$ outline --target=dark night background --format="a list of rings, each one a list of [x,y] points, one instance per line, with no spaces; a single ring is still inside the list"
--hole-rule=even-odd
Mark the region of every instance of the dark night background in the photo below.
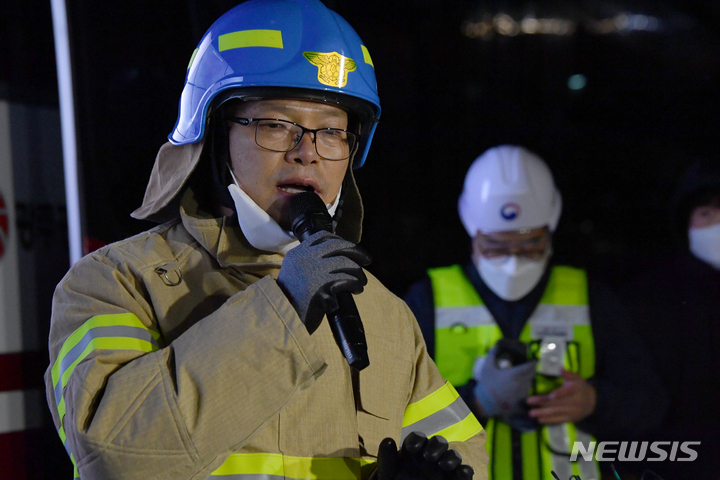
[[[457,217],[456,203],[467,167],[486,148],[503,143],[522,144],[539,154],[551,165],[565,205],[556,236],[555,256],[574,265],[587,267],[614,281],[628,277],[671,248],[666,204],[679,173],[698,156],[717,158],[720,88],[720,8],[716,2],[678,0],[626,1],[415,0],[325,0],[326,4],[345,17],[360,35],[374,60],[383,112],[367,162],[356,174],[366,209],[363,244],[375,258],[370,270],[399,295],[429,267],[468,260],[469,241]],[[128,216],[140,204],[156,153],[174,124],[188,60],[202,34],[218,16],[239,2],[228,0],[128,0],[123,2],[68,0],[75,88],[85,236],[106,244],[151,227]],[[0,28],[0,96],[14,102],[58,106],[50,0],[1,1]],[[572,90],[568,82],[574,74],[586,77],[584,89]],[[525,18],[535,18],[547,33],[524,33],[534,25]]]
[[[327,1],[328,5],[349,20],[362,37],[375,62],[383,113],[366,166],[356,173],[367,211],[363,243],[375,257],[371,270],[399,294],[428,267],[467,259],[468,241],[454,209],[467,166],[486,148],[502,143],[520,143],[539,153],[551,165],[564,198],[564,214],[556,237],[558,258],[580,266],[602,265],[604,274],[623,273],[668,247],[665,203],[676,177],[693,157],[717,155],[716,139],[720,54],[717,7],[711,2],[607,2],[437,1]],[[155,1],[99,2],[76,0],[68,4],[71,22],[87,235],[107,243],[149,227],[128,217],[140,203],[156,152],[174,125],[188,58],[209,24],[238,1]],[[528,16],[574,22],[574,32],[568,35],[546,34],[501,35],[503,12],[517,22]],[[588,80],[582,90],[570,90],[567,80],[578,73]],[[486,24],[486,37],[469,38],[468,24],[477,25]]]
[[[537,152],[551,165],[564,200],[564,211],[556,237],[557,257],[579,266],[602,265],[605,275],[626,274],[669,247],[665,202],[679,173],[694,157],[717,155],[720,50],[717,2],[661,1],[614,2],[597,0],[580,2],[472,1],[372,1],[326,0],[326,4],[348,19],[364,40],[375,63],[383,114],[365,167],[356,173],[367,211],[363,244],[375,256],[371,270],[399,294],[428,267],[465,260],[470,249],[455,208],[465,171],[475,157],[493,145],[517,142]],[[75,0],[68,3],[74,73],[86,236],[107,244],[151,226],[128,216],[140,204],[155,155],[174,124],[188,59],[197,42],[215,18],[239,2],[229,0],[145,1],[104,2]],[[23,21],[10,23],[5,62],[13,66],[9,84],[15,98],[57,103],[49,2],[32,0],[4,8]],[[571,26],[569,35],[513,33],[525,18],[557,19]],[[585,75],[586,86],[578,91],[567,87],[570,76]]]

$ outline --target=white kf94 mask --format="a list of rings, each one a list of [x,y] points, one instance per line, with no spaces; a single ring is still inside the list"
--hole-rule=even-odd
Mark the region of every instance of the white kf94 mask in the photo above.
[[[720,223],[706,228],[690,228],[688,232],[689,246],[690,251],[699,259],[720,271]]]
[[[542,258],[532,260],[521,256],[511,255],[494,258],[474,257],[475,264],[481,278],[496,295],[504,300],[515,301],[525,296],[537,285],[546,269],[550,255],[549,248]]]

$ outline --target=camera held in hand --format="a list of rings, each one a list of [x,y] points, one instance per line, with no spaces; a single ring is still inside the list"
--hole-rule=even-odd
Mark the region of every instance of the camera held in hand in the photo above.
[[[518,340],[503,338],[496,343],[495,349],[496,347],[495,361],[498,368],[503,369],[510,368],[530,361],[528,354],[528,345]]]
[[[530,350],[529,345],[518,340],[506,338],[502,338],[496,343],[495,364],[500,369],[506,369],[521,365],[534,360],[529,354]],[[508,423],[515,429],[521,431],[530,431],[535,430],[538,426],[536,420],[528,416],[529,407],[522,400],[521,405],[521,411],[506,417],[502,419]]]

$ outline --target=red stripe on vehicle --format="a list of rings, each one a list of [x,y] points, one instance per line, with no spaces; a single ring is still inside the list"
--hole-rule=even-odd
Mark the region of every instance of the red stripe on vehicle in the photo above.
[[[27,472],[26,463],[27,459],[26,436],[26,432],[12,432],[0,434],[0,471],[3,479],[24,480],[27,478]]]
[[[21,353],[0,354],[0,388],[0,392],[5,391],[22,390],[44,388],[43,376],[48,364],[48,361],[44,353],[36,352],[19,352]]]

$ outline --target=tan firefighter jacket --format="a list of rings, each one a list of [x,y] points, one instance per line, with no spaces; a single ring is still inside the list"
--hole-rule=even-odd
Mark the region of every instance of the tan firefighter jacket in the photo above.
[[[254,250],[228,218],[212,218],[199,212],[191,189],[181,197],[179,218],[139,235],[108,246],[81,259],[55,289],[49,345],[51,362],[46,374],[47,398],[60,435],[81,479],[176,479],[237,478],[355,479],[368,477],[381,439],[392,435],[398,443],[411,431],[443,435],[475,471],[475,479],[486,480],[485,433],[449,383],[445,383],[427,352],[415,319],[406,305],[370,274],[364,292],[355,297],[367,337],[370,366],[353,374],[335,343],[327,321],[311,336],[275,281],[284,257]]]

